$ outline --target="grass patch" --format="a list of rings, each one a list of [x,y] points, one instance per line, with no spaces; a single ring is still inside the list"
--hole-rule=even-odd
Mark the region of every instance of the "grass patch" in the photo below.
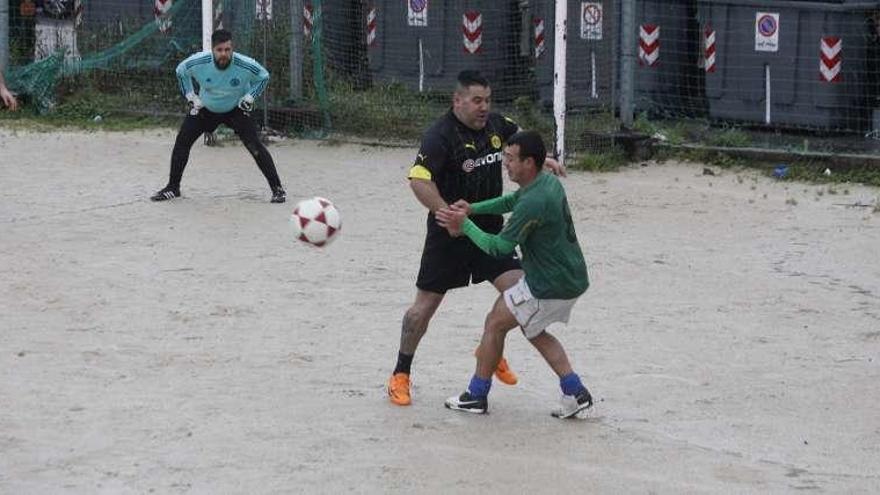
[[[0,112],[0,126],[34,132],[54,132],[62,129],[75,130],[120,132],[145,129],[164,128],[173,129],[179,126],[182,116],[175,117],[126,114],[119,112],[106,112],[99,120],[95,120],[94,115],[90,117],[66,114],[46,116],[38,115],[27,110],[22,110],[12,115],[8,112]]]
[[[149,87],[142,84],[124,88],[118,87],[112,74],[99,71],[88,75],[62,80],[56,89],[56,105],[47,113],[41,114],[26,95],[22,98],[23,107],[19,112],[0,112],[0,125],[39,131],[67,128],[90,130],[123,131],[160,127],[178,127],[183,114],[183,103],[172,80]],[[144,72],[141,79],[133,78],[133,80],[152,81],[156,79],[153,72]]]
[[[725,147],[730,148],[742,148],[752,146],[752,140],[748,134],[738,129],[728,128],[716,132],[712,132],[707,136],[706,143],[711,146]]]
[[[700,163],[727,169],[736,167],[747,168],[761,168],[761,166],[770,166],[767,164],[761,163],[730,155],[726,153],[713,150],[689,149],[678,149],[662,148],[655,153],[658,160],[669,160],[673,159],[688,162]]]
[[[623,166],[628,164],[629,162],[621,149],[609,152],[585,154],[570,164],[568,168],[576,170],[582,170],[592,172],[613,172],[618,170]]]
[[[407,90],[403,85],[395,84],[376,86],[367,90],[356,90],[346,82],[335,82],[329,94],[333,131],[369,137],[401,140],[418,140],[427,127],[432,122],[444,114],[448,107],[451,96],[447,94],[443,100],[437,95],[425,93],[420,94]]]
[[[633,129],[638,132],[648,135],[662,142],[672,145],[678,145],[690,142],[698,142],[702,140],[701,136],[703,136],[710,128],[704,123],[697,120],[651,120],[643,113],[637,116],[633,124]]]

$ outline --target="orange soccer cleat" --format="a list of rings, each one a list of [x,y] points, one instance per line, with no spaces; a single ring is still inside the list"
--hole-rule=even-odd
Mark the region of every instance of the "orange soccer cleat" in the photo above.
[[[506,359],[502,356],[498,364],[494,373],[495,377],[500,381],[508,385],[516,385],[518,382],[518,378],[515,372],[511,370]],[[474,352],[475,357],[479,351],[479,346]]]
[[[516,385],[518,382],[518,378],[515,372],[511,370],[505,358],[503,356],[498,364],[494,374],[497,379],[503,383],[510,385]]]
[[[389,400],[396,405],[407,406],[411,404],[410,385],[410,379],[409,374],[403,373],[396,373],[391,376],[388,385],[388,389]]]

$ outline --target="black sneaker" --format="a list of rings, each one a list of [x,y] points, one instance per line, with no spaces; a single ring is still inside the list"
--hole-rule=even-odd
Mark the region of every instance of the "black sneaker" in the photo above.
[[[154,194],[150,199],[153,201],[164,201],[172,199],[181,196],[179,189],[173,189],[169,187],[166,187]]]
[[[462,411],[477,414],[483,414],[487,412],[488,408],[488,402],[486,397],[480,398],[474,398],[467,390],[460,395],[451,397],[445,401],[445,406],[450,409]]]
[[[563,395],[559,407],[551,413],[553,417],[564,419],[573,417],[582,411],[590,408],[593,404],[593,400],[589,391],[585,387],[584,391],[576,396]]]
[[[272,194],[271,203],[286,203],[286,193],[283,187],[279,186],[274,189]]]

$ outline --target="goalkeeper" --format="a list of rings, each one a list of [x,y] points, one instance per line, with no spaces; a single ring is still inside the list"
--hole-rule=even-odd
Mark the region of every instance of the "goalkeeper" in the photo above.
[[[250,116],[255,100],[268,85],[269,72],[252,58],[233,52],[232,35],[228,30],[220,29],[212,33],[212,51],[196,53],[179,64],[176,71],[181,91],[188,102],[189,110],[178,132],[172,153],[170,175],[167,186],[150,197],[154,201],[164,201],[180,196],[180,183],[193,144],[203,133],[212,132],[222,123],[233,129],[253,157],[268,182],[272,192],[271,203],[284,203],[287,195],[281,184],[273,159],[259,138],[256,126]],[[198,83],[199,91],[194,90],[193,80]]]

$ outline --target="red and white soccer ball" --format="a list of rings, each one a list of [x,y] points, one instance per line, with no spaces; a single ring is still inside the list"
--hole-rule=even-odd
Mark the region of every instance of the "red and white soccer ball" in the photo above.
[[[299,202],[294,209],[290,221],[295,237],[302,241],[318,247],[325,246],[335,238],[341,228],[341,217],[338,211],[330,200],[320,197],[313,197]]]

